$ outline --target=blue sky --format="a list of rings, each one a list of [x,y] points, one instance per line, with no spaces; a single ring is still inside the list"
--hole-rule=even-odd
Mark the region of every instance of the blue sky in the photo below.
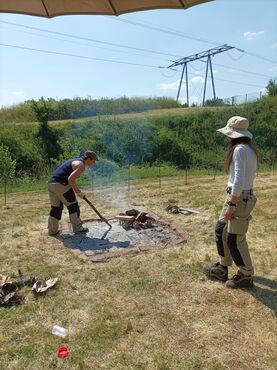
[[[92,98],[130,96],[165,96],[176,98],[181,72],[181,66],[176,72],[163,68],[171,64],[174,60],[226,44],[245,50],[246,54],[235,50],[216,55],[213,60],[216,96],[223,98],[249,93],[257,93],[265,87],[270,77],[277,77],[277,0],[216,0],[184,10],[157,10],[131,13],[117,17],[88,15],[55,17],[51,19],[15,14],[0,14],[0,43],[14,47],[0,45],[0,107],[13,105],[28,99],[37,99],[41,97],[58,99],[78,97],[84,98],[89,96]],[[205,70],[205,63],[198,61],[188,64],[190,102],[202,102]],[[45,50],[55,53],[77,55],[86,58],[79,58],[24,49],[17,47]],[[209,78],[206,93],[207,98],[212,98],[212,86]],[[187,95],[183,85],[180,97],[183,101]],[[74,37],[56,34],[60,32]],[[105,43],[117,44],[122,46],[109,45]]]

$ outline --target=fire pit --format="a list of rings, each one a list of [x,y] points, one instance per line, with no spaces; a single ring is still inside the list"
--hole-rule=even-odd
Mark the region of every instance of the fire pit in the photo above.
[[[129,254],[133,255],[143,251],[151,250],[156,247],[169,246],[187,242],[187,234],[175,226],[164,221],[157,215],[143,211],[132,209],[118,215],[108,220],[112,227],[110,230],[105,223],[97,219],[93,219],[85,220],[84,225],[90,230],[85,234],[74,235],[70,230],[70,222],[63,223],[62,231],[61,235],[64,245],[81,258],[85,260],[89,260],[93,262],[106,262],[111,258]]]
[[[125,212],[126,213],[121,213],[115,217],[115,218],[119,220],[125,230],[132,228],[137,229],[135,230],[145,229],[149,228],[153,226],[154,219],[145,212],[134,209],[132,209]]]

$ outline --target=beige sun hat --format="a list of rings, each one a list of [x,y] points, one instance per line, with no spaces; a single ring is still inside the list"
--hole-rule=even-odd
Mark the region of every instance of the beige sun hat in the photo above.
[[[246,137],[252,139],[253,135],[247,130],[249,126],[249,122],[246,118],[239,116],[233,116],[227,121],[227,125],[223,128],[216,130],[231,138],[235,138]]]

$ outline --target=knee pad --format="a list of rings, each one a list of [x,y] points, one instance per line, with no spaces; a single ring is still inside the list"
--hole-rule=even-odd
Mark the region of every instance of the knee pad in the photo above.
[[[78,217],[80,216],[80,208],[78,203],[77,202],[72,204],[68,206],[67,206],[69,214],[76,213],[77,213]]]
[[[63,209],[63,205],[61,202],[61,205],[57,207],[51,206],[51,209],[49,215],[59,220],[61,219]]]

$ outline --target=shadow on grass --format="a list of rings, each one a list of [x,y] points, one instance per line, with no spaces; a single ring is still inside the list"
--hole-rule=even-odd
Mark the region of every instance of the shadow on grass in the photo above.
[[[264,277],[260,276],[255,276],[254,279],[255,284],[253,288],[246,291],[254,297],[259,301],[272,310],[276,312],[277,312],[277,281],[268,279]]]

